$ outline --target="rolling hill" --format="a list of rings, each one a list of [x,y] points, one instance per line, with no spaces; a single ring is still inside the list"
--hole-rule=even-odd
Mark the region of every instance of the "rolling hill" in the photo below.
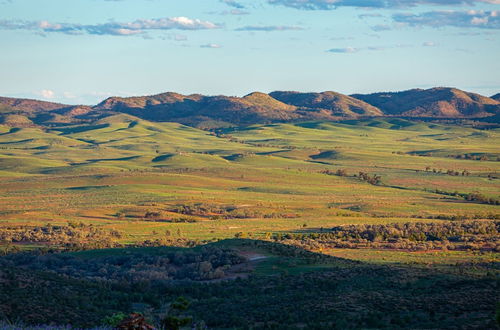
[[[340,102],[343,98],[331,99],[329,107],[322,108],[318,106],[313,107],[299,106],[281,101],[270,94],[255,92],[242,97],[192,95],[186,96],[174,93],[166,93],[144,97],[119,98],[111,97],[94,108],[98,110],[109,110],[128,113],[146,119],[158,121],[173,121],[194,126],[199,126],[232,124],[245,125],[259,123],[286,122],[290,121],[324,119],[335,120],[343,117],[356,118],[361,114],[366,115],[381,114],[375,110],[371,112],[359,110],[350,111],[349,107]],[[347,109],[347,111],[339,111],[339,109]],[[347,96],[342,95],[342,97],[352,99]],[[375,108],[367,104],[368,108]]]
[[[147,96],[127,97],[111,97],[94,106],[80,105],[69,105],[28,99],[0,98],[0,123],[12,126],[51,126],[61,124],[77,124],[90,123],[100,119],[118,114],[126,114],[151,121],[160,122],[174,122],[204,129],[261,124],[323,120],[330,120],[334,121],[372,117],[397,117],[449,119],[476,119],[483,122],[498,123],[500,119],[500,102],[497,95],[490,98],[452,88],[433,88],[428,90],[416,89],[398,92],[346,95],[330,91],[319,93],[305,93],[290,91],[276,91],[269,94],[254,92],[243,97],[225,96],[206,96],[198,94],[186,95],[170,92]]]
[[[16,98],[0,97],[0,106],[1,112],[14,111],[31,112],[50,111],[67,107],[70,106],[58,103],[57,103],[28,99]]]
[[[296,119],[292,113],[293,108],[271,98],[265,94],[255,93],[243,98],[220,96],[204,96],[196,94],[187,96],[175,93],[164,93],[161,94],[143,97],[134,97],[124,98],[112,97],[105,100],[93,109],[98,110],[104,110],[127,113],[153,121],[172,121],[194,126],[203,125],[210,125],[209,122],[216,122],[220,125],[229,124],[248,124],[260,122],[268,122],[282,119],[287,120]]]
[[[366,102],[381,109],[384,114],[395,116],[418,117],[455,118],[479,118],[492,116],[500,112],[500,102],[494,99],[482,96],[478,94],[466,92],[453,88],[438,87],[424,90],[422,89],[415,89],[399,92],[394,92],[367,94],[355,94],[351,96]]]
[[[334,122],[330,120],[220,128],[215,133],[173,122],[154,122],[104,107],[96,109],[42,111],[56,119],[85,120],[89,123],[55,123],[42,128],[23,115],[7,114],[8,125],[0,125],[0,328],[18,329],[78,328],[110,329],[100,325],[110,318],[138,311],[162,316],[167,302],[182,296],[190,300],[189,314],[212,329],[259,327],[266,321],[272,329],[277,323],[305,328],[474,328],[493,329],[498,287],[498,219],[500,158],[498,129],[481,130],[469,127],[378,116]],[[233,101],[242,107],[291,115],[303,111],[264,94],[254,93]],[[120,100],[135,105],[138,113],[157,109],[141,108],[142,99]],[[212,97],[210,101],[231,104],[232,99]],[[304,306],[303,313],[295,314],[296,305]],[[269,310],[269,300],[279,302]]]
[[[24,126],[32,126],[36,124],[45,125],[64,123],[72,123],[86,121],[83,117],[93,111],[93,107],[82,105],[69,105],[58,103],[29,99],[25,99],[0,97],[0,122],[8,125],[13,124]],[[93,113],[88,117],[94,117],[97,113]]]
[[[305,111],[318,111],[332,116],[347,117],[356,117],[360,115],[367,116],[380,116],[384,114],[379,109],[365,102],[346,95],[330,91],[319,93],[305,93],[285,91],[276,91],[269,94],[270,96],[287,104],[293,105],[307,110]]]

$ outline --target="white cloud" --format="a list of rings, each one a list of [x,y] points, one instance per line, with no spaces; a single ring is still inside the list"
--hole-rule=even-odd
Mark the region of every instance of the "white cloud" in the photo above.
[[[333,48],[328,50],[328,52],[335,53],[355,53],[359,51],[359,49],[357,48],[351,47],[348,47],[344,48]]]
[[[471,24],[474,25],[484,25],[488,23],[488,17],[473,17],[471,20]]]
[[[174,29],[181,30],[200,30],[221,28],[221,25],[208,21],[183,17],[172,17],[170,18],[144,19],[140,19],[130,22],[112,22],[100,24],[89,25],[70,23],[53,23],[46,21],[30,21],[8,20],[0,20],[0,29],[11,30],[33,30],[39,33],[48,33],[55,32],[74,35],[82,34],[101,35],[129,36],[141,34],[145,34],[149,31],[156,30],[170,30]]]
[[[52,99],[56,96],[54,91],[47,89],[43,89],[43,90],[33,93],[43,98],[48,99]]]
[[[412,45],[404,44],[396,44],[398,45],[382,46],[374,46],[356,47],[334,48],[327,50],[327,52],[336,53],[340,53],[351,54],[356,53],[362,51],[382,51],[391,49],[412,47]]]
[[[422,46],[427,47],[436,47],[437,45],[437,44],[431,41],[427,41],[427,42],[422,43]]]
[[[187,36],[179,34],[175,34],[173,37],[173,40],[178,41],[186,41],[188,39]]]
[[[408,26],[412,26],[421,27],[425,26],[436,27],[452,26],[462,28],[500,29],[500,11],[492,11],[474,10],[464,11],[448,10],[446,11],[434,11],[415,14],[406,13],[393,15],[393,19],[398,23]]]
[[[211,48],[215,49],[222,48],[222,46],[218,44],[210,43],[209,44],[205,44],[200,46],[202,48]]]

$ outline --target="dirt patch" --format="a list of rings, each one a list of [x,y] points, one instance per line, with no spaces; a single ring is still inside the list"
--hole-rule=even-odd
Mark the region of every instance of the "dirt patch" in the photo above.
[[[262,254],[251,251],[239,251],[238,253],[249,261],[253,261],[267,258],[268,257]]]
[[[234,280],[238,278],[243,279],[247,278],[254,270],[256,265],[260,262],[264,260],[269,257],[262,254],[257,253],[248,251],[238,251],[238,255],[239,254],[244,257],[247,261],[237,265],[235,265],[226,270],[223,278],[205,281],[210,283],[223,281],[228,280]]]

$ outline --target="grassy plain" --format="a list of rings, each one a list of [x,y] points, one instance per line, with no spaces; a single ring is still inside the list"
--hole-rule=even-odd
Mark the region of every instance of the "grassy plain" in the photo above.
[[[215,328],[255,326],[270,327],[286,323],[330,328],[363,327],[450,327],[459,324],[475,327],[494,326],[494,279],[498,274],[499,253],[488,249],[411,251],[402,249],[314,247],[314,241],[306,247],[314,253],[290,246],[260,241],[275,235],[328,232],[333,227],[345,225],[385,225],[417,222],[440,223],[471,219],[486,223],[499,218],[500,182],[500,131],[416,122],[395,119],[260,125],[209,132],[173,123],[155,123],[124,115],[115,115],[88,125],[16,128],[0,125],[0,229],[25,228],[50,225],[75,226],[81,223],[122,235],[114,237],[122,244],[177,238],[204,241],[221,241],[189,249],[170,247],[110,249],[75,252],[45,257],[30,256],[32,264],[24,264],[23,256],[8,255],[0,259],[1,275],[9,280],[33,283],[34,289],[21,290],[5,281],[5,295],[13,302],[0,315],[19,318],[30,324],[53,321],[86,326],[99,325],[102,317],[121,311],[130,312],[139,301],[156,310],[163,308],[164,300],[186,295],[194,301],[191,313]],[[256,276],[230,283],[167,285],[158,276],[181,276],[184,268],[212,279],[212,267],[206,273],[199,264],[185,261],[182,256],[199,253],[214,247],[236,251],[244,257],[255,256],[263,259],[220,267],[229,278],[235,268]],[[112,290],[105,286],[97,288],[91,279],[98,275],[113,284],[120,272],[134,275],[138,267],[144,271],[138,281]],[[38,294],[66,302],[50,306],[35,302],[28,310],[17,308],[38,299]],[[155,256],[180,260],[159,270]],[[113,266],[114,258],[130,259],[131,270]],[[50,241],[20,244],[23,249],[50,245]],[[380,176],[378,182],[363,181],[359,172]],[[98,261],[110,272],[90,274]],[[45,293],[36,289],[40,278],[47,278]],[[69,278],[53,277],[56,272],[71,272]],[[297,301],[307,305],[303,313],[295,309]],[[275,309],[266,303],[270,298],[280,302]],[[59,268],[59,258],[72,268]],[[481,200],[465,198],[471,194],[483,196]],[[222,240],[236,236],[254,240]],[[72,299],[62,296],[60,292],[72,292]],[[97,299],[92,289],[106,297]]]
[[[420,221],[432,221],[436,217],[490,218],[499,215],[498,206],[465,200],[463,195],[476,192],[495,200],[500,199],[499,160],[500,131],[405,121],[400,119],[351,121],[342,123],[320,122],[263,125],[221,130],[217,134],[173,123],[153,123],[125,115],[116,115],[96,122],[92,125],[20,128],[0,126],[0,226],[58,224],[74,221],[115,229],[124,233],[122,242],[131,243],[163,236],[166,229],[191,239],[211,239],[230,238],[240,231],[260,238],[269,233],[326,228],[347,224],[375,224]],[[356,177],[360,171],[381,176],[381,183],[375,186]],[[178,213],[179,206],[194,206],[205,208],[203,212]],[[340,169],[345,170],[348,176],[326,175],[324,171],[335,172]],[[483,160],[460,159],[461,155],[481,156]],[[228,215],[214,210],[219,208],[233,210]],[[154,219],[145,217],[147,212],[158,212]],[[449,170],[460,175],[445,174]]]

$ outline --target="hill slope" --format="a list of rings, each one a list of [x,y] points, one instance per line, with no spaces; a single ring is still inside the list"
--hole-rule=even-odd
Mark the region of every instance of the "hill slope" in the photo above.
[[[415,89],[399,92],[394,92],[367,94],[355,94],[350,96],[357,98],[381,109],[386,115],[416,117],[460,118],[478,118],[491,116],[500,112],[500,102],[491,98],[485,97],[478,94],[466,92],[453,88],[438,87],[425,90],[421,89]]]
[[[63,108],[68,107],[68,105],[50,102],[28,99],[2,97],[1,97],[0,98],[0,106],[1,112],[15,111],[30,112],[46,111],[50,111]]]
[[[269,95],[282,102],[302,108],[308,109],[309,111],[314,110],[329,114],[333,116],[350,117],[356,117],[360,115],[369,116],[380,116],[384,114],[377,108],[365,102],[346,95],[330,91],[319,93],[306,93],[283,91],[276,91],[269,94]]]
[[[94,110],[109,110],[128,113],[145,119],[157,121],[171,121],[196,126],[214,122],[233,124],[250,124],[262,122],[285,121],[300,118],[293,112],[294,108],[271,98],[267,94],[254,93],[242,98],[223,96],[213,96],[191,95],[187,96],[175,93],[164,93],[156,95],[141,97],[119,98],[115,97],[109,98],[96,106]]]
[[[111,97],[94,106],[70,105],[27,99],[0,98],[0,122],[10,126],[51,126],[61,124],[77,124],[90,123],[103,118],[121,113],[156,122],[175,122],[201,128],[215,128],[244,125],[323,120],[339,120],[389,116],[394,117],[451,118],[475,118],[485,122],[498,123],[500,116],[500,99],[500,93],[490,98],[452,88],[433,88],[428,90],[414,89],[406,91],[369,94],[357,94],[350,96],[330,91],[319,93],[305,93],[290,91],[276,91],[269,94],[254,92],[243,97],[223,96],[206,96],[198,94],[185,95],[169,92],[148,96],[126,97]]]
[[[93,109],[98,110],[109,110],[128,113],[146,119],[160,121],[174,121],[191,125],[205,125],[211,121],[235,124],[245,124],[280,122],[303,120],[355,118],[361,115],[373,116],[382,114],[378,109],[363,102],[341,94],[330,92],[323,94],[324,103],[318,104],[312,101],[298,104],[277,99],[274,95],[282,96],[284,92],[277,92],[270,94],[255,92],[241,98],[224,96],[212,96],[192,95],[186,96],[174,93],[166,93],[144,97],[119,98],[113,97],[104,101]]]
[[[11,123],[22,123],[29,126],[37,124],[42,125],[61,123],[70,123],[82,121],[86,115],[93,111],[92,107],[80,105],[69,105],[31,99],[24,99],[0,97],[0,122],[13,126]],[[92,116],[97,115],[94,112]]]

